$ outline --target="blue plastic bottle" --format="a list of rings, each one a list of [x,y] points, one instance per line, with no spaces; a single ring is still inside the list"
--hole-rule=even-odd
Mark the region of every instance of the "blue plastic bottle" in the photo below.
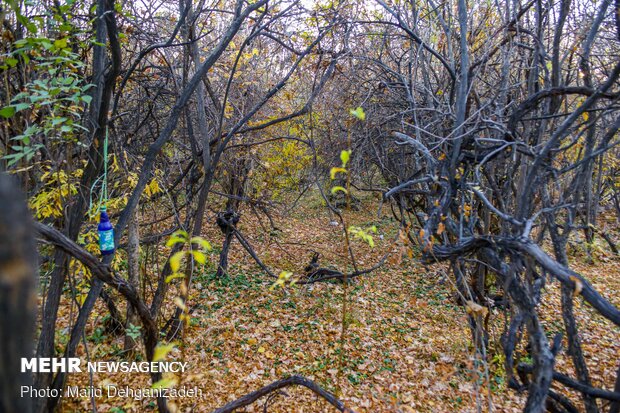
[[[115,250],[114,241],[114,230],[106,211],[106,207],[102,205],[100,215],[100,222],[98,226],[99,241],[99,245],[100,249],[102,255],[108,255],[113,254]]]

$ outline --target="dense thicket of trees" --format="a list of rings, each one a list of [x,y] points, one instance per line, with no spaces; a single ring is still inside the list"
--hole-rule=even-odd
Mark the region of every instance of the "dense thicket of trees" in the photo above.
[[[569,268],[567,245],[573,238],[592,246],[593,238],[603,237],[615,253],[618,247],[599,224],[600,213],[611,210],[620,218],[617,135],[620,124],[620,3],[609,0],[383,1],[370,2],[228,1],[83,2],[75,1],[1,2],[2,25],[0,167],[16,176],[27,193],[38,233],[52,245],[42,246],[45,289],[36,353],[38,357],[74,356],[96,301],[103,299],[117,328],[140,321],[145,355],[151,361],[162,332],[168,341],[182,336],[195,263],[203,258],[195,255],[180,268],[177,257],[186,247],[204,247],[201,235],[207,210],[216,210],[223,238],[217,274],[226,272],[230,243],[239,242],[268,275],[276,277],[237,228],[239,205],[246,205],[277,228],[270,211],[275,207],[293,210],[307,191],[319,190],[327,206],[344,225],[344,237],[366,235],[363,229],[348,230],[341,209],[355,205],[355,192],[376,191],[382,208],[390,208],[400,224],[400,242],[418,246],[424,263],[448,262],[461,304],[468,310],[473,342],[481,359],[488,358],[488,309],[501,303],[511,318],[501,341],[510,386],[528,393],[525,411],[577,411],[576,403],[590,413],[620,410],[620,377],[614,392],[592,387],[572,306],[577,294],[601,315],[620,327],[620,312],[582,276]],[[75,291],[80,306],[67,345],[59,349],[55,339],[60,299],[78,260],[93,276]],[[114,222],[117,251],[130,264],[121,268],[113,255],[98,260],[94,231],[106,164],[110,211]],[[542,289],[550,276],[562,282],[562,320],[567,348],[561,349],[563,336],[548,339],[538,315],[537,305],[546,298]],[[305,274],[292,275],[300,284],[369,274],[387,259],[370,268],[357,268],[354,252],[349,248],[353,272],[322,268],[314,260]],[[230,405],[225,412],[286,385],[306,385],[343,410],[343,404],[304,378],[293,378]],[[574,378],[554,372],[554,358],[563,350],[573,359]],[[67,375],[36,374],[36,386],[62,388]],[[577,402],[550,389],[553,379],[579,391],[583,400]],[[527,341],[533,364],[515,364],[513,353],[521,341]],[[182,242],[170,243],[167,258],[154,253],[177,230],[185,231]],[[142,247],[142,266],[162,269],[144,280],[137,262]],[[52,410],[59,400],[38,398],[36,411]],[[163,309],[178,292],[176,313],[164,315]],[[159,411],[167,411],[166,399],[159,399]],[[135,347],[129,336],[125,348]]]

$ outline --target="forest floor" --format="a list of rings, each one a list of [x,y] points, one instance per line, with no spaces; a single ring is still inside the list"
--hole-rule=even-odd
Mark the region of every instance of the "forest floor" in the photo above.
[[[269,290],[274,280],[262,273],[249,255],[235,241],[230,257],[229,276],[214,280],[212,267],[196,275],[191,304],[195,310],[181,350],[174,350],[167,358],[189,362],[189,372],[180,378],[180,385],[202,389],[203,398],[170,399],[173,410],[207,412],[287,375],[298,374],[310,378],[328,390],[339,394],[349,407],[359,412],[474,412],[479,405],[486,412],[492,403],[493,411],[520,412],[525,398],[507,387],[499,341],[507,319],[506,309],[492,309],[490,353],[486,367],[475,361],[466,313],[456,302],[453,282],[442,265],[426,267],[406,256],[398,263],[392,258],[379,270],[358,278],[348,286],[349,307],[344,351],[340,345],[344,284],[328,283]],[[285,270],[301,274],[313,251],[321,253],[321,265],[343,269],[347,263],[341,226],[330,224],[332,220],[320,202],[310,197],[297,213],[275,217],[279,231],[266,231],[260,226],[269,227],[267,219],[245,210],[239,227],[263,260],[276,274]],[[612,389],[620,351],[620,329],[605,321],[579,299],[575,298],[576,311],[593,384]],[[399,250],[392,242],[399,228],[386,209],[377,217],[377,202],[369,198],[363,202],[361,211],[346,212],[348,225],[377,226],[374,249],[359,240],[353,241],[359,268],[372,267],[388,249]],[[620,260],[595,245],[593,264],[587,264],[579,246],[572,254],[573,268],[583,273],[606,298],[620,307]],[[269,401],[269,412],[328,412],[336,410],[305,388],[289,388]],[[121,360],[122,338],[102,334],[102,318],[107,311],[102,305],[87,330],[89,354],[93,360]],[[548,281],[540,311],[550,338],[562,330],[558,282]],[[101,398],[97,400],[99,412],[139,412],[156,410],[153,399]],[[146,374],[97,374],[92,377],[95,387],[113,384],[135,388],[151,385]],[[62,411],[90,411],[90,399],[65,399]],[[210,216],[206,237],[217,247],[222,237]],[[83,373],[70,375],[69,385],[89,385],[89,375]],[[557,361],[559,371],[573,373],[564,351]],[[264,398],[242,411],[264,411]],[[174,311],[171,303],[166,316]],[[210,259],[217,263],[215,251]],[[526,358],[523,348],[517,353]],[[86,358],[83,345],[80,356]]]

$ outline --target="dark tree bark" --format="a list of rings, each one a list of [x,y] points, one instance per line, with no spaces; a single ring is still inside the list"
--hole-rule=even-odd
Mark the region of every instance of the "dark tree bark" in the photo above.
[[[35,292],[37,268],[37,254],[31,218],[24,198],[13,179],[4,173],[0,173],[0,338],[0,400],[0,412],[31,412],[33,407],[31,397],[20,397],[20,386],[32,386],[33,379],[30,373],[21,373],[21,357],[33,358],[33,348],[37,302]]]
[[[613,401],[610,406],[609,413],[620,413],[620,399]],[[620,393],[620,367],[619,367],[616,374],[616,379],[614,387],[614,392],[619,393]]]
[[[322,398],[341,412],[356,413],[351,409],[346,407],[344,403],[338,399],[332,394],[324,389],[314,382],[304,377],[295,375],[287,378],[276,381],[266,386],[251,393],[245,395],[231,402],[226,405],[215,410],[211,413],[231,413],[239,409],[251,404],[260,398],[284,388],[295,385],[305,387],[315,393],[317,396]]]

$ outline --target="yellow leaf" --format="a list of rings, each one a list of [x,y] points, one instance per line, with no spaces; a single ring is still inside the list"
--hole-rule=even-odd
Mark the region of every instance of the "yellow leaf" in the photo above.
[[[262,346],[258,348],[257,351],[257,352],[263,354],[261,353],[265,353],[266,349]]]
[[[251,345],[256,345],[257,343],[257,339],[255,338],[249,338],[247,341],[248,344]]]
[[[88,294],[80,294],[76,296],[76,300],[79,304],[81,306],[83,305],[86,299],[87,295]]]
[[[183,251],[179,251],[172,255],[169,262],[170,263],[170,267],[173,273],[177,272],[180,268],[181,263],[182,259],[185,254],[185,252]]]
[[[161,190],[156,179],[154,177],[149,184],[145,187],[145,192],[148,197],[150,197],[155,194],[162,191]]]
[[[212,250],[212,246],[211,245],[208,241],[203,238],[199,236],[196,236],[191,238],[190,242],[193,243],[197,244],[207,251],[211,251]]]
[[[187,240],[187,233],[182,230],[178,230],[180,231],[175,231],[168,240],[166,244],[166,246],[171,247],[178,243],[185,243]]]
[[[175,343],[163,344],[159,343],[156,347],[154,351],[153,361],[159,361],[163,360],[170,351],[175,347]]]
[[[340,192],[348,193],[346,189],[343,187],[339,186],[335,186],[331,189],[331,193],[334,194],[337,192],[342,191]]]
[[[166,277],[165,282],[165,283],[169,283],[173,280],[179,278],[184,278],[184,274],[177,272],[174,273]]]
[[[340,156],[340,160],[341,158],[343,168],[345,167],[348,162],[350,158],[351,151],[349,150],[342,150]]]
[[[182,310],[185,311],[187,310],[187,307],[181,297],[175,297],[175,299],[173,301],[176,306]]]
[[[234,113],[234,109],[232,105],[231,104],[227,102],[225,106],[224,115],[224,116],[226,119],[230,119]]]
[[[172,376],[171,377],[163,378],[160,380],[152,384],[151,388],[154,389],[161,389],[170,388],[174,386],[178,383],[178,379],[176,377]]]
[[[336,177],[336,173],[341,173],[346,174],[347,170],[345,168],[337,167],[332,167],[330,171],[330,177],[333,181]]]
[[[285,283],[285,280],[283,279],[278,279],[270,286],[269,290],[272,291],[276,288],[279,287],[284,287]]]
[[[196,250],[192,250],[191,253],[195,260],[200,264],[205,264],[206,262],[206,256],[203,252]]]
[[[358,107],[355,109],[351,109],[350,112],[351,115],[362,121],[364,121],[366,117],[366,115],[362,107]]]
[[[286,271],[282,271],[279,275],[279,279],[288,280],[293,274],[292,272]]]

